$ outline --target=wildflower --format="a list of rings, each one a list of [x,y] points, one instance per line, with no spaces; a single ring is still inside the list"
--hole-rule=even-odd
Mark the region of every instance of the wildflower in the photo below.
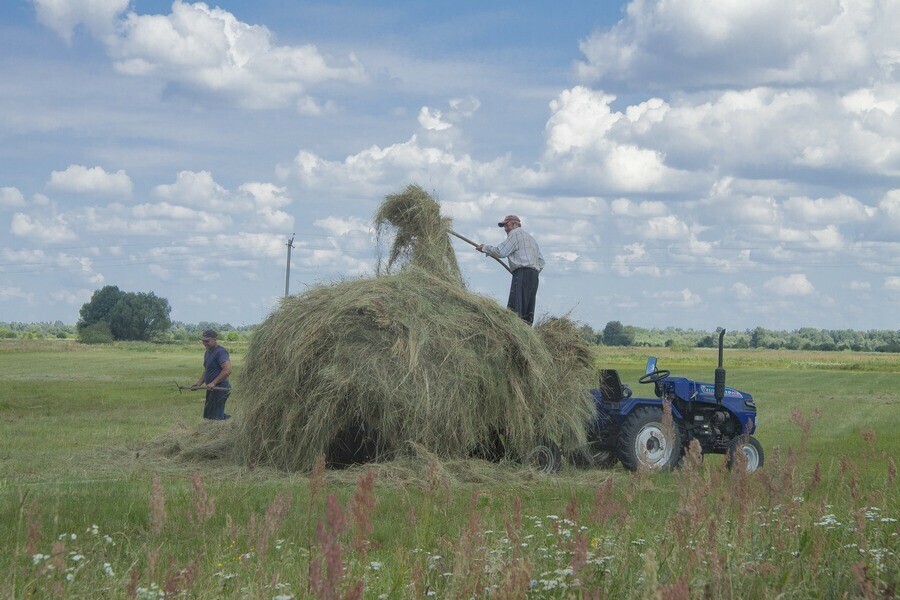
[[[70,536],[70,540],[74,541],[77,540],[77,535],[74,533],[73,532]]]
[[[141,600],[155,600],[166,597],[164,591],[159,589],[158,585],[152,582],[149,588],[137,587],[135,591],[135,597]]]
[[[74,580],[74,573],[67,573],[66,578],[66,580],[70,582]]]
[[[85,557],[83,555],[76,553],[70,553],[70,559],[74,562],[78,562],[83,561]]]
[[[819,522],[815,523],[816,526],[826,527],[826,529],[832,529],[842,525],[837,519],[836,515],[832,514],[827,514],[820,518]]]
[[[380,571],[383,566],[383,564],[379,562],[373,561],[369,563],[369,565],[372,570],[376,571]]]
[[[49,555],[46,555],[39,553],[32,555],[33,564],[36,565],[43,561],[47,560],[49,557],[50,559]]]
[[[99,529],[97,525],[96,524],[92,524],[86,531],[86,533],[90,533],[93,535],[98,535],[99,531]]]
[[[273,597],[273,600],[293,600],[294,596],[291,594],[280,594],[282,595],[277,595]]]
[[[110,577],[114,577],[115,575],[110,563],[106,561],[103,565],[103,569],[105,574]]]
[[[104,542],[108,544],[115,545],[115,543],[112,538],[108,535],[104,534],[103,537]]]

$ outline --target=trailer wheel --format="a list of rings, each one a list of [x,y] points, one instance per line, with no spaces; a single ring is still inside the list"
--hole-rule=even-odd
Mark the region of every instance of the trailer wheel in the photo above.
[[[671,471],[680,463],[682,456],[681,432],[675,422],[669,427],[663,427],[663,410],[657,407],[643,407],[635,410],[626,420],[621,428],[618,446],[618,456],[625,468],[632,471],[642,468],[657,471]]]
[[[730,471],[737,462],[743,462],[737,455],[741,451],[746,459],[746,468],[748,473],[752,473],[763,466],[764,458],[763,448],[756,438],[748,435],[746,436],[742,435],[733,439],[729,444],[726,456],[727,466]]]
[[[562,466],[562,461],[561,452],[559,448],[556,444],[550,443],[546,445],[539,445],[533,448],[527,456],[526,463],[532,466],[542,473],[551,474],[559,472]]]

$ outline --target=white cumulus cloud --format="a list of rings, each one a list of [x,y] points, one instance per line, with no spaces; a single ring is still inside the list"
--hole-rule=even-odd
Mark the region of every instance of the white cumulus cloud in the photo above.
[[[368,223],[356,217],[341,218],[341,217],[330,216],[323,219],[316,220],[313,224],[317,227],[324,229],[333,235],[339,236],[343,236],[349,233],[369,233],[373,232],[372,226]]]
[[[585,60],[578,64],[579,75],[588,80],[640,81],[655,87],[670,85],[723,85],[814,84],[845,80],[865,81],[891,73],[900,63],[900,39],[896,34],[900,20],[900,7],[892,0],[857,1],[853,0],[759,0],[752,2],[709,2],[705,0],[671,0],[664,2],[633,0],[627,6],[624,18],[611,28],[597,31],[580,44]]]
[[[11,222],[10,231],[13,235],[41,243],[62,243],[76,240],[77,236],[66,221],[60,216],[45,218],[32,217],[23,213],[15,213]]]
[[[547,170],[556,179],[571,181],[573,177],[610,190],[633,191],[671,191],[682,189],[691,178],[685,173],[667,166],[664,152],[635,143],[633,139],[636,132],[646,130],[639,115],[613,111],[611,105],[615,96],[581,86],[562,91],[550,104],[552,114],[545,126],[546,146],[544,159]]]
[[[304,114],[318,114],[325,110],[307,95],[307,88],[329,81],[341,81],[357,84],[366,81],[365,70],[353,54],[342,61],[329,60],[312,44],[295,46],[275,44],[272,32],[265,26],[244,23],[226,10],[200,2],[192,3],[175,0],[168,15],[141,15],[132,11],[118,18],[129,0],[35,0],[40,20],[68,40],[75,25],[83,23],[105,44],[117,70],[126,75],[155,78],[209,94],[221,95],[246,108],[263,109],[294,105]]]
[[[803,296],[812,294],[815,290],[811,282],[810,283],[804,274],[792,274],[788,276],[777,276],[770,279],[764,283],[765,289],[779,296]]]
[[[434,131],[440,131],[448,129],[453,125],[443,120],[443,116],[441,111],[436,109],[432,109],[426,106],[423,106],[420,111],[418,117],[418,122],[424,129]]]
[[[791,197],[783,205],[786,212],[796,218],[808,223],[833,223],[838,224],[864,220],[876,214],[876,208],[867,206],[856,199],[845,195],[841,195],[833,198],[825,198],[813,199],[805,197]]]
[[[160,198],[193,207],[202,208],[209,210],[223,208],[228,200],[228,193],[226,189],[214,181],[212,174],[208,171],[195,172],[191,171],[182,171],[177,174],[175,183],[159,185],[154,188],[154,194]]]
[[[0,301],[19,300],[23,300],[30,304],[34,299],[34,294],[32,293],[26,292],[19,287],[7,286],[0,286]]]
[[[83,25],[93,34],[102,37],[108,35],[114,28],[117,16],[128,8],[130,0],[33,0],[38,21],[53,30],[67,41],[71,41],[74,30],[78,25]]]
[[[24,197],[20,190],[14,187],[2,187],[0,190],[0,208],[14,208],[21,207],[25,205]]]
[[[114,173],[110,173],[98,166],[90,168],[80,165],[73,164],[63,171],[53,171],[47,187],[58,191],[109,196],[131,197],[133,186],[130,178],[124,170],[119,170]]]
[[[747,285],[742,282],[737,282],[732,284],[730,288],[731,292],[737,299],[742,300],[746,300],[752,297],[753,292],[751,288]]]

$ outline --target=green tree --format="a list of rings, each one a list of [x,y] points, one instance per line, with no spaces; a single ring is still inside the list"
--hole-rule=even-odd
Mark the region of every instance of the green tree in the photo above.
[[[134,340],[149,341],[166,332],[172,325],[169,315],[171,311],[168,301],[152,293],[140,293],[122,292],[115,286],[106,286],[93,294],[91,300],[82,307],[80,312],[81,318],[78,323],[79,334],[85,328],[100,322],[106,323],[114,339],[121,340]]]
[[[109,324],[109,315],[113,308],[123,295],[117,286],[108,285],[93,293],[89,302],[85,303],[80,310],[80,318],[77,324],[79,332],[85,327],[101,321]]]
[[[623,326],[621,322],[617,321],[609,321],[606,325],[603,332],[603,343],[608,346],[630,346],[634,344],[635,336],[635,332],[633,328]]]
[[[755,348],[764,347],[765,340],[766,336],[766,330],[761,327],[756,327],[751,333],[749,344],[750,348]]]

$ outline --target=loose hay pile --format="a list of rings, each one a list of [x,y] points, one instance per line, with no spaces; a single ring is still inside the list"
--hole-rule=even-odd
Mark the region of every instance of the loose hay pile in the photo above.
[[[289,471],[308,470],[322,452],[332,465],[392,457],[415,442],[443,459],[474,456],[520,458],[537,443],[553,442],[568,450],[584,446],[586,425],[595,410],[588,392],[593,372],[590,350],[580,339],[572,322],[553,318],[532,329],[510,311],[465,290],[448,235],[449,221],[440,217],[438,204],[420,188],[412,185],[401,194],[388,197],[375,217],[381,234],[390,223],[396,230],[387,266],[378,277],[324,285],[285,299],[255,332],[241,377],[241,399],[246,403],[237,450],[247,464],[266,464]]]
[[[240,419],[230,427],[168,437],[159,444],[165,455],[194,461],[208,455],[219,460],[236,460],[248,466],[265,465],[287,471],[309,471],[322,453],[332,466],[388,459],[414,460],[424,452],[446,462],[470,457],[520,459],[537,444],[555,443],[571,454],[586,446],[586,427],[595,410],[589,391],[593,375],[592,354],[569,319],[547,319],[533,328],[492,300],[466,291],[449,237],[450,221],[440,215],[440,205],[418,186],[409,186],[400,194],[387,197],[375,217],[380,240],[393,233],[393,242],[385,265],[379,258],[378,276],[319,286],[287,299],[255,330],[234,397],[244,405]]]

